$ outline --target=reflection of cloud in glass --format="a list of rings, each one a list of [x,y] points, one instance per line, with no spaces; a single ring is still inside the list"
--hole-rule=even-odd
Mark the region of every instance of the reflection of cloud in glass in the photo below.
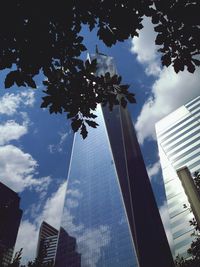
[[[78,180],[74,180],[71,184],[74,185],[82,183]]]
[[[78,233],[80,233],[81,230],[83,230],[84,226],[83,224],[77,225],[76,225],[73,223],[75,215],[74,217],[70,212],[70,208],[65,207],[63,213],[62,224],[65,230],[71,235],[76,237]]]
[[[118,224],[121,225],[125,223],[126,223],[126,221],[125,217],[123,217],[119,220]]]
[[[74,223],[75,216],[73,216],[71,210],[79,206],[79,201],[81,201],[82,195],[78,189],[68,189],[67,192],[67,200],[66,200],[62,218],[62,224],[65,229],[70,235],[75,237],[77,241],[78,251],[81,255],[82,266],[87,267],[96,267],[97,264],[101,257],[102,248],[106,246],[110,243],[111,237],[111,233],[108,225],[100,225],[96,227],[92,228],[87,228],[82,224],[78,224]]]
[[[67,199],[67,200],[66,204],[69,209],[72,208],[74,208],[78,206],[78,201],[73,199],[69,199],[71,198]]]
[[[77,238],[79,253],[81,253],[81,259],[83,266],[91,267],[95,267],[101,257],[101,249],[109,244],[111,239],[111,234],[108,226],[104,225],[100,225],[98,228],[90,229],[85,229],[83,233],[80,237]]]
[[[79,199],[82,197],[82,193],[79,193],[81,192],[77,189],[71,189],[67,190],[67,196],[71,195],[69,196]]]

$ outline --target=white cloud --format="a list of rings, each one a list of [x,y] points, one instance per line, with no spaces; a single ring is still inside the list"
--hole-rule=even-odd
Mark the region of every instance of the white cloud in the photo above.
[[[67,232],[72,236],[76,237],[77,242],[79,251],[82,255],[81,258],[83,263],[87,264],[88,267],[95,267],[97,264],[101,256],[101,252],[102,248],[106,246],[110,243],[111,239],[111,235],[110,230],[108,225],[100,225],[96,227],[92,228],[85,227],[83,224],[76,224],[74,221],[74,217],[71,212],[70,213],[71,208],[75,208],[75,206],[70,206],[66,205],[63,211],[63,205],[65,194],[66,186],[66,182],[60,185],[57,191],[52,194],[47,200],[45,204],[41,213],[32,223],[26,220],[21,223],[19,233],[17,239],[15,252],[16,251],[23,247],[23,254],[22,263],[26,263],[29,259],[30,260],[34,259],[37,244],[39,229],[40,225],[43,220],[58,229],[60,225],[61,215],[64,214],[63,219],[63,224],[67,226]],[[77,207],[79,201],[81,201],[82,193],[81,195],[77,188],[69,191],[69,195],[68,200],[77,200],[76,206]],[[30,237],[32,238],[30,242]]]
[[[81,260],[84,266],[93,267],[97,266],[98,262],[102,255],[102,248],[107,247],[111,240],[111,234],[109,225],[99,225],[95,227],[88,227],[81,223],[76,223],[75,217],[71,211],[71,209],[78,207],[82,197],[82,195],[77,188],[75,188],[78,183],[77,182],[73,184],[75,189],[67,190],[67,197],[68,195],[67,201],[65,204],[63,214],[63,218],[62,222],[66,229],[69,235],[76,237],[78,249],[78,252],[81,253]]]
[[[145,138],[155,139],[155,123],[165,116],[190,100],[195,97],[199,95],[200,73],[198,69],[192,74],[186,71],[176,74],[172,67],[167,68],[165,67],[161,72],[158,78],[154,83],[152,87],[152,96],[145,103],[138,118],[135,126],[138,133],[140,143],[144,143],[143,142]]]
[[[43,186],[43,182],[45,183],[50,182],[50,177],[36,178],[33,177],[37,174],[36,169],[38,165],[36,160],[34,160],[30,154],[24,152],[20,149],[12,145],[6,145],[4,146],[0,146],[0,180],[8,186],[17,192],[22,192],[25,188],[35,186],[38,188],[40,186],[44,187]]]
[[[59,143],[57,144],[50,144],[48,147],[49,152],[52,154],[58,152],[60,152],[60,154],[63,150],[63,146],[68,136],[71,132],[71,130],[68,131],[70,132],[58,133],[60,137]]]
[[[1,125],[0,126],[0,145],[3,145],[7,143],[12,140],[16,140],[20,138],[22,136],[27,133],[27,125],[23,124],[21,125],[12,120],[8,120],[7,122]]]
[[[36,225],[31,223],[27,220],[23,221],[22,221],[19,228],[15,250],[16,252],[23,248],[23,252],[22,254],[23,258],[22,263],[26,263],[30,260],[34,259],[35,257],[37,244],[38,238],[39,229]]]
[[[186,71],[176,74],[171,66],[167,68],[160,69],[160,63],[159,55],[156,51],[158,47],[155,45],[155,41],[156,33],[154,32],[153,25],[150,20],[151,19],[145,17],[143,22],[144,28],[142,29],[138,38],[133,38],[131,51],[136,55],[139,62],[145,66],[147,75],[152,74],[156,76],[156,79],[151,89],[151,97],[148,98],[145,103],[138,118],[135,126],[138,134],[139,142],[142,143],[144,142],[145,138],[155,139],[155,123],[168,114],[179,107],[198,95],[199,95],[200,73],[198,70],[193,74]]]
[[[47,200],[41,213],[32,223],[30,221],[26,220],[25,220],[21,222],[17,238],[16,244],[15,251],[19,251],[21,247],[22,249],[23,247],[22,262],[22,263],[26,263],[30,260],[32,260],[35,258],[36,250],[38,239],[39,229],[42,222],[43,221],[45,221],[50,224],[54,227],[58,229],[60,225],[60,222],[63,208],[63,204],[65,193],[66,183],[64,183],[59,186],[58,190],[51,195]]]
[[[22,92],[14,94],[15,93],[5,93],[0,99],[0,114],[11,115],[15,114],[21,105],[28,106],[33,106],[35,100],[34,96],[34,92],[32,91],[27,90],[26,92]]]
[[[66,183],[63,183],[53,195],[52,193],[52,196],[48,198],[44,206],[42,213],[37,219],[37,223],[39,224],[44,220],[51,225],[56,228],[57,228],[60,226],[60,222],[61,216],[63,209],[63,205],[66,187]]]
[[[164,227],[165,231],[168,241],[169,244],[173,255],[174,253],[174,244],[172,235],[170,227],[169,216],[167,203],[165,201],[162,206],[159,209],[160,214]]]
[[[146,68],[145,71],[147,75],[153,75],[157,76],[160,72],[160,64],[158,55],[156,51],[157,51],[158,47],[155,46],[156,33],[155,33],[153,24],[152,23],[150,19],[151,18],[144,17],[143,24],[143,28],[140,32],[139,37],[135,37],[132,39],[132,43],[131,52],[137,56],[137,60],[141,63],[145,65]]]
[[[150,179],[150,181],[153,177],[154,176],[158,174],[160,170],[160,162],[158,162],[154,163],[154,164],[147,167],[147,171]]]

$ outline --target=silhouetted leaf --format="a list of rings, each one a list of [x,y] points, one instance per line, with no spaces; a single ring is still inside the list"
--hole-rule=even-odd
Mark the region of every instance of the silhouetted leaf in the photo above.
[[[16,78],[17,71],[16,73],[16,71],[12,71],[8,74],[7,75],[5,81],[5,88],[9,88],[14,85]]]
[[[195,64],[196,66],[200,66],[200,60],[196,59],[193,58],[192,60]]]
[[[181,59],[177,58],[174,60],[174,66],[173,64],[175,72],[178,73],[179,71],[183,71],[184,69],[184,64]]]
[[[40,107],[43,108],[47,108],[49,104],[50,105],[52,102],[52,97],[50,96],[44,96],[46,97],[42,97],[43,101],[44,102],[42,102]]]
[[[81,127],[81,131],[80,133],[82,136],[84,140],[87,136],[88,134],[88,132],[84,123],[83,123]]]
[[[156,14],[152,16],[152,23],[155,24],[159,23],[159,15],[156,15]]]
[[[188,62],[187,67],[188,71],[191,73],[193,73],[195,70],[195,65],[190,62]]]
[[[108,73],[101,77],[95,77],[97,64],[96,60],[83,62],[81,53],[86,50],[85,43],[80,35],[83,24],[91,29],[95,28],[97,35],[107,46],[111,46],[117,42],[121,42],[139,34],[143,27],[142,23],[144,16],[148,16],[154,25],[157,35],[155,43],[159,45],[158,50],[161,55],[162,66],[168,66],[172,65],[177,73],[187,67],[188,71],[193,73],[200,64],[199,56],[200,52],[200,24],[199,20],[200,8],[199,1],[168,0],[158,1],[134,1],[130,0],[114,1],[60,1],[58,5],[57,1],[40,1],[40,5],[36,5],[33,1],[26,1],[16,0],[11,2],[7,1],[1,6],[0,15],[0,34],[1,38],[0,51],[0,70],[15,68],[17,70],[11,70],[5,78],[5,87],[8,88],[14,85],[36,88],[35,77],[42,71],[45,77],[43,83],[46,88],[45,94],[50,97],[44,98],[41,107],[49,108],[50,113],[66,112],[68,118],[72,119],[79,113],[82,118],[96,118],[88,114],[95,109],[98,102],[108,106],[112,110],[115,105],[119,104],[120,97],[124,97],[122,105],[126,107],[126,102],[135,103],[135,97],[128,92],[129,86],[121,84],[121,77],[117,75],[112,76]],[[79,128],[80,122],[71,122],[75,129]]]
[[[86,117],[91,118],[96,118],[98,116],[92,113],[89,114],[88,113]]]
[[[164,35],[162,34],[158,34],[155,41],[156,44],[159,45],[163,44],[163,43],[165,39]]]
[[[76,114],[77,113],[71,112],[67,114],[67,118],[69,119],[74,117]]]
[[[34,80],[30,77],[27,77],[26,80],[27,85],[33,88],[36,88],[36,84]]]
[[[126,97],[130,103],[136,103],[135,95],[131,93],[130,93],[126,95]]]
[[[162,32],[166,29],[165,28],[163,25],[159,24],[158,26],[154,27],[154,30],[157,32]]]
[[[95,128],[100,124],[98,124],[94,121],[89,120],[85,120],[87,124],[91,127]]]
[[[161,57],[162,63],[164,65],[168,67],[171,63],[171,58],[169,53],[167,54],[166,54]]]
[[[77,132],[79,128],[80,128],[82,124],[82,120],[80,119],[73,119],[71,125],[72,128],[74,132]]]
[[[126,108],[127,104],[127,102],[123,96],[120,101],[121,104],[123,108]]]

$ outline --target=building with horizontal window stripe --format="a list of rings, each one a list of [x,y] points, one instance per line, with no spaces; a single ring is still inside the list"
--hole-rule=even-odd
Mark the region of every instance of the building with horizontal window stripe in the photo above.
[[[55,259],[56,250],[57,246],[58,236],[58,230],[57,230],[53,227],[44,221],[43,221],[41,225],[39,233],[37,249],[37,253],[36,258],[37,258],[43,262],[41,263],[53,263]]]
[[[172,249],[174,256],[180,255],[181,256],[187,257],[187,249],[189,248],[194,237],[191,236],[193,229],[189,222],[194,216],[190,211],[190,206],[187,197],[180,181],[175,171],[183,166],[187,166],[192,174],[196,171],[200,171],[200,95],[187,104],[182,106],[158,122],[156,124],[156,132],[158,144],[160,158],[163,176],[167,200],[170,222],[171,231],[174,243],[174,245]],[[185,204],[188,208],[183,208]]]

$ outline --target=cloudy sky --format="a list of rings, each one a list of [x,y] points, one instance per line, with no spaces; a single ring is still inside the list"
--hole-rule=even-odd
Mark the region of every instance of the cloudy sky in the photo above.
[[[37,90],[18,88],[4,89],[3,83],[5,72],[0,75],[0,83],[1,87],[0,94],[0,180],[19,194],[21,198],[21,207],[23,211],[23,216],[17,239],[16,250],[24,247],[24,261],[34,257],[36,249],[38,230],[43,219],[55,227],[59,227],[60,218],[66,183],[67,172],[73,136],[68,123],[64,115],[49,115],[48,111],[40,108],[42,89],[41,76],[37,76]],[[133,119],[148,171],[160,210],[165,219],[166,215],[166,207],[158,157],[154,126],[156,122],[180,106],[186,103],[199,94],[200,75],[198,70],[193,75],[185,71],[177,75],[172,68],[162,68],[154,43],[155,35],[151,22],[145,18],[143,29],[140,33],[140,37],[118,44],[111,48],[107,48],[97,40],[95,33],[91,33],[86,29],[82,29],[86,45],[92,54],[97,43],[100,51],[114,57],[118,72],[123,78],[123,82],[131,84],[130,90],[136,94],[137,104],[129,107]]]

